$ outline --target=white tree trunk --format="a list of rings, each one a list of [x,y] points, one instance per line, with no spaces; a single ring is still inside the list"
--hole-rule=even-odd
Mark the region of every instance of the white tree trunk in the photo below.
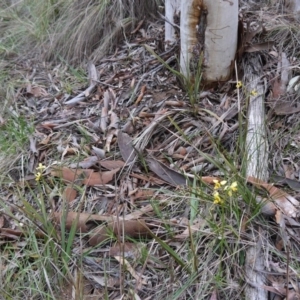
[[[165,25],[165,44],[167,48],[169,44],[173,44],[176,40],[175,31],[173,24],[175,23],[174,17],[175,15],[179,15],[180,9],[180,0],[165,0],[165,16],[166,20]]]
[[[192,10],[192,4],[195,0],[188,0],[184,1],[181,1],[181,5],[180,26],[181,49],[180,58],[180,70],[182,74],[188,78],[190,77],[189,63],[191,59],[191,52],[193,47],[194,41],[196,38],[196,30],[190,30],[190,13]]]
[[[197,0],[181,0],[181,7],[180,29],[181,45],[180,67],[182,74],[191,80],[196,72],[200,58],[203,57],[203,64],[204,70],[203,78],[206,83],[221,81],[225,81],[229,79],[234,63],[237,45],[238,23],[238,0],[205,0],[201,1]]]
[[[300,1],[298,0],[286,0],[285,4],[288,9],[292,12],[298,12],[299,14],[300,10]]]
[[[300,17],[300,0],[286,0],[285,5],[289,12],[290,11],[299,21]]]
[[[204,79],[209,82],[220,81],[224,81],[228,80],[233,70],[238,38],[238,0],[232,0],[228,1],[222,0],[215,0],[213,1],[207,0],[204,1],[208,11],[207,18],[207,26],[205,34],[205,53],[204,60],[205,66]]]

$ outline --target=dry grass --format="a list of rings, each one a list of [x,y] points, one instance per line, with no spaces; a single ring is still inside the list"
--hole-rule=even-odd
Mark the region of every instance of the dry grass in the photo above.
[[[159,1],[149,1],[145,2],[141,0],[132,1],[130,0],[122,1],[118,0],[110,1],[105,0],[97,1],[49,0],[43,1],[26,0],[22,1],[17,1],[10,5],[2,4],[0,15],[0,33],[2,37],[3,48],[0,51],[7,53],[15,51],[34,49],[36,53],[41,53],[48,59],[66,58],[69,62],[81,61],[84,59],[93,59],[95,62],[109,52],[114,50],[121,40],[130,40],[130,33],[140,21],[144,20],[149,23],[157,14]]]

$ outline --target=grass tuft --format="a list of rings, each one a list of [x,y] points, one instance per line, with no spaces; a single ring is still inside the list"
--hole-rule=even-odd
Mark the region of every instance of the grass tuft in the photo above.
[[[130,33],[134,28],[138,22],[144,19],[148,21],[156,15],[159,1],[149,1],[145,3],[142,1],[120,1],[116,0],[112,1],[102,0],[95,1],[47,0],[43,1],[33,0],[25,0],[16,2],[14,1],[10,4],[3,4],[0,8],[0,36],[2,36],[0,49],[1,53],[6,54],[17,52],[21,49],[25,51],[34,48],[35,52],[43,54],[48,59],[56,59],[60,57],[66,59],[70,62],[81,61],[88,58],[97,61],[110,51],[114,50],[120,41],[124,39],[130,39]]]

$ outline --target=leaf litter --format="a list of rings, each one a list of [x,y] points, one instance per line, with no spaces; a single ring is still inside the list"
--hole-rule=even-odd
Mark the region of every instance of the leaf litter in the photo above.
[[[33,174],[36,166],[41,162],[50,169],[43,176],[46,186],[47,212],[59,230],[64,213],[61,202],[67,202],[66,229],[71,231],[75,225],[77,233],[74,250],[85,241],[84,247],[91,252],[84,260],[83,273],[98,293],[105,285],[116,296],[115,285],[121,279],[128,289],[136,284],[139,297],[144,299],[149,296],[148,291],[157,281],[164,282],[166,274],[158,268],[178,268],[180,264],[175,249],[179,249],[187,240],[200,233],[205,241],[199,247],[198,252],[207,253],[209,237],[214,234],[207,224],[206,215],[210,212],[201,207],[193,224],[189,223],[190,210],[187,193],[195,176],[196,169],[206,188],[211,189],[214,181],[221,179],[224,174],[209,161],[209,157],[216,157],[222,165],[225,161],[217,157],[214,142],[220,143],[225,151],[233,154],[236,150],[238,120],[237,97],[235,83],[227,83],[217,89],[202,92],[194,105],[189,102],[185,92],[178,87],[177,79],[158,60],[145,50],[143,34],[138,31],[133,35],[129,59],[127,45],[123,45],[113,56],[104,58],[96,64],[88,63],[88,87],[78,86],[72,90],[72,97],[64,91],[61,66],[39,66],[39,76],[25,86],[18,87],[18,111],[34,118],[35,130],[31,137],[27,155],[28,165],[22,167],[20,179],[2,187],[2,192],[12,209],[17,212],[20,202],[10,189],[14,185],[21,183],[27,201],[33,204],[34,198],[27,188],[38,189]],[[299,97],[295,90],[288,93],[289,78],[297,76],[297,71],[287,63],[295,61],[289,45],[284,49],[276,38],[271,42],[260,40],[256,35],[263,32],[260,27],[245,36],[247,47],[239,52],[259,52],[265,59],[266,77],[270,86],[268,123],[272,142],[269,151],[274,155],[270,165],[274,174],[275,183],[286,184],[291,188],[289,192],[255,178],[246,178],[246,182],[258,190],[257,202],[262,204],[261,212],[271,218],[269,247],[278,254],[266,259],[269,284],[263,288],[281,296],[287,296],[285,281],[290,289],[289,298],[297,291],[297,275],[280,256],[290,251],[291,259],[297,259],[299,252],[299,196],[293,192],[299,190],[299,134],[290,130],[291,124],[299,124]],[[19,229],[19,222],[28,224],[26,218],[16,213],[16,219],[8,217],[8,223],[1,214],[0,244],[26,236],[26,226]],[[158,53],[172,68],[176,68],[177,46],[162,54],[157,44],[149,42],[149,46]],[[141,242],[148,252],[144,264],[138,262],[137,241]],[[52,204],[48,192],[56,187],[59,181],[62,186],[62,192]],[[105,250],[114,259],[108,269],[104,254],[102,262],[98,262],[99,249]],[[158,39],[157,33],[163,26],[159,22],[147,33]],[[168,291],[151,291],[153,297],[165,298]],[[219,289],[212,287],[209,299],[218,299]],[[193,285],[187,289],[189,293],[200,293],[202,287]],[[286,178],[286,161],[293,162],[289,172],[293,178]],[[269,22],[265,29],[271,33],[277,25]],[[265,11],[261,17],[268,21],[272,12]],[[109,276],[96,269],[99,264],[103,270],[110,270]],[[189,277],[186,269],[181,275],[180,280]],[[212,258],[210,269],[214,272],[216,262]],[[232,295],[239,294],[233,283]],[[120,271],[120,266],[128,271],[126,276]],[[34,233],[40,238],[44,234],[38,230]],[[245,21],[254,17],[244,13]],[[26,68],[20,67],[20,72],[27,73]]]

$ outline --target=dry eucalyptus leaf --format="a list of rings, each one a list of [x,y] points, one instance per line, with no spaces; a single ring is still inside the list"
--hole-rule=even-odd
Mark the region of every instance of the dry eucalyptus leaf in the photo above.
[[[144,246],[143,244],[139,245],[140,243],[125,242],[123,243],[117,243],[116,246],[114,246],[110,247],[109,252],[109,256],[119,256],[135,258],[136,259],[140,257],[141,255],[141,247],[145,247]]]
[[[120,170],[123,166],[124,168],[125,162],[121,160],[103,160],[98,163],[104,168],[108,170],[111,170],[119,168]]]
[[[75,168],[79,167],[84,169],[93,167],[97,164],[98,160],[98,157],[96,156],[90,156],[86,158],[82,161],[77,163],[74,163],[70,165],[71,168]]]
[[[107,223],[107,225],[102,225],[96,228],[90,233],[90,238],[89,243],[92,247],[106,240],[110,236],[112,231],[117,237],[123,236],[123,234],[128,237],[133,238],[145,238],[151,236],[151,232],[144,220],[140,219],[136,220],[118,220],[115,220]]]
[[[121,155],[124,161],[128,164],[134,161],[136,157],[135,149],[134,149],[132,145],[132,141],[131,137],[127,134],[119,130],[118,133],[117,137],[118,145],[120,149]]]
[[[34,87],[30,84],[28,84],[26,88],[26,92],[29,94],[33,95],[36,98],[43,97],[41,96],[46,96],[48,95],[47,91],[43,88],[39,86],[34,86]]]
[[[152,176],[148,174],[147,175],[143,174],[131,173],[131,176],[135,178],[139,179],[143,181],[148,182],[154,185],[163,185],[165,183],[164,181],[160,179],[155,176]]]
[[[272,94],[273,99],[279,99],[279,97],[285,93],[285,88],[280,79],[278,78],[276,78],[272,83],[272,90],[273,96]]]
[[[110,123],[109,128],[113,128],[118,129],[119,127],[119,122],[120,122],[119,118],[117,114],[113,112],[110,112]]]
[[[3,238],[13,240],[18,240],[20,236],[21,237],[24,237],[28,235],[25,230],[17,230],[9,228],[0,228],[0,239]],[[37,231],[34,233],[37,238],[44,238],[45,236],[45,234],[44,233],[40,231]]]
[[[149,166],[149,169],[153,172],[159,177],[170,184],[174,186],[182,185],[186,185],[187,183],[186,182],[187,180],[185,176],[178,172],[173,170],[166,166],[161,163],[155,159],[150,157],[149,156],[146,160]]]
[[[93,154],[94,154],[99,158],[104,159],[105,157],[105,150],[98,148],[94,146],[92,146],[93,151],[92,149]]]
[[[100,128],[102,132],[105,132],[107,128],[108,120],[108,109],[106,107],[102,107],[101,115]]]
[[[299,201],[287,193],[277,188],[271,184],[266,183],[263,181],[257,178],[250,176],[247,178],[247,182],[251,183],[256,186],[260,188],[264,188],[269,194],[272,199],[277,206],[279,208],[280,208],[283,213],[289,217],[296,217],[298,213],[299,205]]]
[[[63,197],[66,201],[67,203],[71,202],[76,199],[77,195],[77,191],[78,190],[74,189],[72,185],[68,185],[64,190],[63,193]]]
[[[273,109],[274,109],[275,114],[280,116],[281,115],[288,115],[293,114],[299,112],[300,112],[300,107],[294,107],[292,103],[287,102],[277,101],[275,104]]]
[[[137,199],[139,200],[148,199],[152,198],[155,192],[154,190],[148,189],[138,189],[132,196],[131,194],[131,199],[133,200],[137,200]]]
[[[53,222],[60,226],[61,222],[65,222],[65,227],[69,230],[74,226],[76,225],[76,230],[85,233],[89,232],[91,228],[94,228],[103,222],[110,222],[114,219],[110,216],[104,216],[86,213],[80,213],[69,211],[65,216],[63,212],[54,212],[52,216]]]
[[[77,185],[82,184],[89,186],[103,185],[106,184],[112,180],[114,176],[119,170],[120,169],[116,169],[104,172],[95,172],[94,170],[90,169],[72,169],[64,167],[62,168],[56,168],[51,171],[51,175],[53,176],[60,177],[67,183],[76,183]]]
[[[105,148],[107,152],[110,152],[111,150],[110,148],[114,138],[116,135],[117,130],[115,129],[109,129],[106,135],[106,141]]]

